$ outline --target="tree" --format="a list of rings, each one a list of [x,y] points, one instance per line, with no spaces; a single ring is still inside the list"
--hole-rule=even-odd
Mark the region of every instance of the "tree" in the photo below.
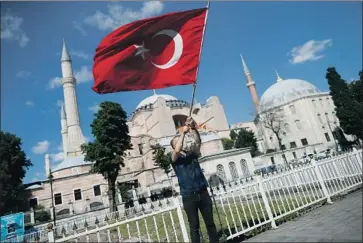
[[[221,139],[223,146],[224,150],[228,150],[232,149],[234,144],[234,140],[227,138],[223,138]],[[231,133],[233,131],[232,129]]]
[[[237,136],[233,136],[235,135],[233,134],[229,136],[236,138],[234,140],[234,148],[241,148],[250,147],[251,149],[251,153],[252,157],[254,157],[258,155],[259,153],[257,145],[257,140],[253,132],[242,128],[243,129],[239,129]],[[231,133],[235,133],[232,129]]]
[[[153,149],[153,153],[152,151],[154,161],[154,165],[157,166],[162,169],[167,176],[172,190],[172,184],[169,175],[172,169],[171,168],[171,162],[172,164],[171,157],[171,153],[165,153],[166,149],[159,144],[157,144],[152,147]]]
[[[359,80],[357,80],[353,81],[348,84],[348,87],[354,100],[356,100],[362,107],[363,105],[363,71],[360,71],[359,74]]]
[[[25,153],[21,147],[22,143],[20,138],[13,134],[1,131],[0,132],[0,199],[0,215],[3,215],[12,211],[19,205],[18,199],[23,192],[23,179],[25,176],[26,170],[32,165],[31,160],[27,158]]]
[[[362,106],[359,101],[358,98],[354,98],[355,88],[353,93],[349,88],[347,82],[341,78],[341,77],[334,67],[329,67],[327,71],[326,77],[328,81],[330,90],[330,94],[332,97],[335,107],[336,114],[340,122],[340,125],[346,134],[350,134],[355,136],[360,139],[363,139],[363,113]],[[362,80],[362,73],[360,73],[360,77]]]
[[[94,162],[91,172],[102,174],[107,181],[108,185],[108,191],[110,210],[113,211],[117,211],[116,202],[116,180],[121,170],[121,166],[125,166],[124,161],[125,151],[132,148],[131,139],[129,135],[129,130],[127,124],[127,118],[126,113],[121,106],[122,105],[112,102],[101,102],[99,111],[95,114],[95,118],[91,124],[92,132],[95,138],[95,141],[82,145],[82,151],[84,152],[86,161]]]
[[[283,117],[281,111],[276,111],[264,109],[261,106],[261,112],[257,115],[258,122],[271,131],[275,136],[278,142],[280,151],[281,150],[283,150],[282,142],[282,138],[281,138],[283,130],[283,123],[284,125]]]

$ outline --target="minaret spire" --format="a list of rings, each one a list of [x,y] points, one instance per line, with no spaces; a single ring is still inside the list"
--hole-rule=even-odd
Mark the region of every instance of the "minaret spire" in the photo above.
[[[61,57],[62,77],[63,75],[62,81],[64,97],[64,104],[66,119],[68,142],[63,144],[63,146],[67,145],[66,153],[70,154],[71,153],[75,154],[81,151],[81,145],[85,143],[85,141],[80,125],[79,111],[78,108],[76,90],[76,80],[73,75],[72,64],[71,58],[67,50],[64,39],[63,41],[62,58]]]
[[[247,74],[248,76],[249,72],[248,67],[247,66],[242,55],[240,55],[241,57],[243,68],[246,76]]]
[[[242,55],[240,55],[244,71],[247,81],[246,87],[247,86],[249,90],[255,107],[256,111],[258,111],[259,101],[259,100],[256,89],[255,83],[252,79],[251,73],[250,72]]]
[[[157,90],[153,89],[153,94],[156,95],[156,91]]]
[[[276,69],[274,69],[275,72],[277,77],[277,81],[275,82],[280,82],[284,80],[279,76],[279,75]]]

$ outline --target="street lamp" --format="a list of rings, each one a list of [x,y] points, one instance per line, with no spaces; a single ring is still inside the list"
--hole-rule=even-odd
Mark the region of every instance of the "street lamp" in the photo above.
[[[52,210],[53,215],[53,219],[54,227],[56,226],[56,219],[55,208],[54,204],[53,189],[53,177],[51,169],[49,167],[49,173],[48,177],[50,185],[51,193]]]

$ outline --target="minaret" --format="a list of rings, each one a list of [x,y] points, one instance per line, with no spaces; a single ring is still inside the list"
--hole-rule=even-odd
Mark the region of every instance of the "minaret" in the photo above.
[[[279,76],[279,75],[276,69],[274,69],[274,70],[276,74],[277,78],[276,82],[278,83],[284,80]]]
[[[65,159],[67,157],[68,147],[68,130],[66,116],[64,106],[62,103],[61,110],[61,130],[62,140],[64,155]]]
[[[259,101],[259,100],[256,89],[255,84],[255,83],[252,79],[252,77],[244,60],[242,55],[241,54],[241,58],[244,71],[245,75],[247,79],[247,83],[246,86],[247,86],[249,90],[255,107],[256,111],[258,111]]]
[[[62,81],[64,96],[64,101],[66,118],[68,137],[67,152],[68,154],[82,151],[81,150],[81,145],[85,142],[80,125],[79,113],[78,108],[76,90],[76,80],[73,75],[71,59],[66,47],[65,41],[63,39],[63,45],[61,61],[62,77]]]

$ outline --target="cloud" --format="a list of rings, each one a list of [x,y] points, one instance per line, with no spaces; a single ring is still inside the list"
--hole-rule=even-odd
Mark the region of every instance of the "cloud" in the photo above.
[[[50,144],[50,142],[46,140],[40,142],[38,142],[37,145],[32,148],[32,152],[36,154],[43,154],[47,152],[49,148]]]
[[[95,104],[95,105],[88,107],[88,110],[93,111],[91,112],[95,113],[100,109],[99,104]]]
[[[290,52],[287,54],[293,58],[289,61],[293,64],[297,64],[301,63],[301,64],[308,61],[313,61],[318,60],[324,57],[324,55],[320,54],[319,56],[319,54],[327,48],[331,46],[332,46],[332,39],[327,39],[325,40],[310,40],[303,44],[303,45],[292,48]]]
[[[31,101],[29,100],[25,102],[25,105],[30,106],[34,106],[34,103]]]
[[[52,162],[59,162],[63,160],[64,160],[64,152],[62,151],[54,154],[50,154],[50,158]]]
[[[58,107],[62,107],[60,106],[64,105],[64,101],[62,100],[57,100],[56,104],[57,106]]]
[[[35,182],[40,181],[40,179],[36,177],[33,177],[31,181],[31,182]]]
[[[137,10],[133,10],[128,8],[124,8],[122,5],[114,3],[108,5],[108,10],[106,14],[98,10],[93,15],[89,16],[84,19],[84,23],[89,26],[98,28],[100,30],[106,31],[113,30],[121,26],[130,22],[149,17],[154,16],[161,13],[164,7],[163,3],[159,1],[147,1],[149,2],[144,2],[141,8]]]
[[[62,80],[62,78],[58,77],[53,77],[55,78],[51,78],[49,81],[48,85],[50,89],[53,89],[61,86]]]
[[[86,53],[83,51],[78,51],[72,50],[71,49],[70,54],[72,57],[76,57],[87,60],[90,59],[90,55]]]
[[[16,75],[16,77],[22,79],[26,79],[26,80],[30,78],[32,75],[30,72],[26,71],[19,71]]]
[[[73,57],[81,58],[82,59],[86,60],[90,60],[90,58],[91,56],[83,51],[82,50],[78,51],[79,50],[71,50],[70,52],[70,56]],[[56,55],[59,56],[61,55],[61,52],[57,52]]]
[[[86,36],[87,34],[87,33],[84,29],[81,23],[79,23],[76,21],[75,21],[71,24],[73,24],[73,28],[77,29],[81,34],[81,35]]]
[[[78,84],[89,82],[93,80],[93,75],[91,70],[86,66],[82,66],[79,70],[74,73],[74,77],[76,78]],[[62,82],[62,78],[58,77],[53,77],[55,78],[51,78],[48,83],[48,88],[53,89],[61,86]]]
[[[18,42],[19,46],[23,48],[24,47],[28,44],[29,40],[29,38],[21,27],[21,26],[23,22],[23,18],[13,15],[9,9],[6,11],[2,11],[1,14],[1,36],[0,34],[1,39],[3,39],[7,41],[13,41]]]

